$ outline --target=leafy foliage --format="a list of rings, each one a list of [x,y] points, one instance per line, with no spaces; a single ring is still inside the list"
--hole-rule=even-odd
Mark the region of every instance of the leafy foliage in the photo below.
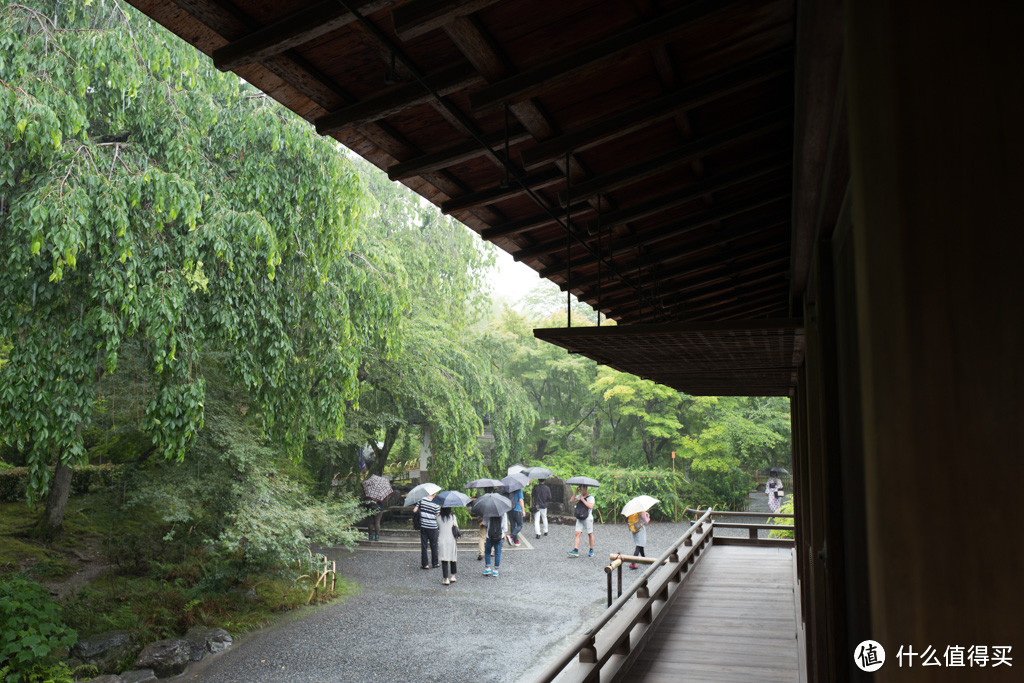
[[[234,76],[218,73],[187,46],[120,5],[93,7],[79,15],[74,5],[43,3],[39,10],[9,3],[0,11],[0,131],[7,151],[0,169],[0,244],[6,260],[0,271],[0,411],[7,417],[0,426],[0,439],[27,453],[32,497],[47,490],[48,465],[84,463],[83,433],[96,419],[99,379],[117,369],[124,342],[136,339],[143,358],[141,427],[162,455],[181,460],[204,421],[205,382],[202,367],[205,352],[229,348],[231,377],[248,389],[265,429],[294,456],[300,453],[309,433],[339,435],[347,402],[357,398],[359,349],[374,342],[386,347],[400,314],[396,289],[377,282],[379,253],[355,238],[367,205],[361,182],[345,155],[299,120]]]
[[[14,683],[25,680],[30,680],[51,662],[51,658],[63,649],[72,646],[77,640],[77,634],[63,623],[59,606],[51,599],[45,588],[21,575],[16,574],[0,579],[0,623],[4,624],[0,632],[0,663],[4,663],[7,675],[5,679]]]

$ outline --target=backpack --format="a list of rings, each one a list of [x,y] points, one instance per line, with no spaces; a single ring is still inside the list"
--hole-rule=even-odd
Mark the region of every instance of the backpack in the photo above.
[[[639,531],[643,526],[640,519],[640,513],[634,513],[627,518],[629,529],[631,533],[635,533]]]
[[[421,511],[417,510],[413,515],[413,530],[421,530],[421,522],[420,517]]]
[[[583,501],[582,499],[576,502],[574,512],[575,518],[582,521],[586,519],[590,514],[590,510]]]
[[[502,521],[501,517],[487,517],[487,538],[493,541],[501,540],[502,536]]]

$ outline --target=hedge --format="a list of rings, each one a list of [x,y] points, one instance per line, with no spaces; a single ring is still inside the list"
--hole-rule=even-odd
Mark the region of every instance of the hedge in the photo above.
[[[86,465],[74,467],[73,472],[70,495],[77,495],[85,493],[95,487],[107,488],[119,483],[124,471],[124,465],[106,464],[102,465]],[[0,502],[14,502],[26,499],[28,480],[28,469],[24,467],[13,467],[0,470]],[[50,468],[52,474],[54,468]]]

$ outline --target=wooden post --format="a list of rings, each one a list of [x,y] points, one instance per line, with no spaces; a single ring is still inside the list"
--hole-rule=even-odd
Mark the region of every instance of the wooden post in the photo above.
[[[587,644],[581,650],[579,654],[579,661],[582,663],[597,663],[597,657],[595,637],[593,635],[588,638]]]

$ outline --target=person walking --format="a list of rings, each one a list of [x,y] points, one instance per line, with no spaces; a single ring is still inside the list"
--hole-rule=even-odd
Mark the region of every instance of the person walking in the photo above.
[[[589,548],[588,557],[594,557],[593,512],[595,501],[594,496],[589,495],[587,485],[578,485],[576,494],[570,498],[570,503],[576,503],[574,511],[576,519],[573,550],[567,554],[571,557],[578,557],[581,534],[587,532],[589,539]]]
[[[650,520],[650,514],[646,511],[642,511],[631,515],[627,518],[627,523],[632,535],[635,547],[633,555],[639,557],[646,557],[645,553],[646,539],[646,527]],[[629,568],[633,570],[640,568],[637,563],[631,561]]]
[[[486,538],[484,554],[485,567],[482,575],[497,577],[500,564],[504,537],[508,530],[506,514],[484,518],[486,529]],[[490,565],[493,548],[494,565],[493,572]]]
[[[442,576],[442,585],[448,585],[456,581],[457,541],[458,524],[457,520],[450,507],[445,507],[440,510],[440,515],[437,519],[438,533],[438,556],[441,562]]]
[[[780,478],[772,474],[767,481],[765,492],[768,496],[768,501],[770,512],[777,512],[778,509],[784,496],[783,484]]]
[[[508,513],[510,520],[510,526],[509,539],[510,543],[517,547],[520,545],[518,535],[522,530],[524,522],[524,495],[522,489],[518,489],[510,493],[510,497],[513,507]]]
[[[362,504],[367,513],[368,537],[369,541],[379,540],[381,518],[384,510],[381,502],[369,496],[365,496],[362,500]]]
[[[531,509],[533,512],[536,538],[539,539],[542,532],[541,530],[543,522],[543,535],[548,536],[548,529],[547,508],[551,499],[551,492],[549,488],[545,483],[546,479],[539,479],[532,489],[532,502]]]
[[[413,509],[413,514],[419,514],[421,545],[421,569],[439,568],[438,555],[438,529],[437,518],[440,512],[440,507],[433,500],[436,494],[432,494],[420,500],[420,501]],[[428,544],[429,545],[431,562],[428,566]]]
[[[474,518],[478,520],[478,554],[477,561],[483,560],[487,533],[486,520],[480,515],[474,511],[472,504],[470,504],[470,511]],[[494,487],[483,487],[481,496],[494,491]]]

